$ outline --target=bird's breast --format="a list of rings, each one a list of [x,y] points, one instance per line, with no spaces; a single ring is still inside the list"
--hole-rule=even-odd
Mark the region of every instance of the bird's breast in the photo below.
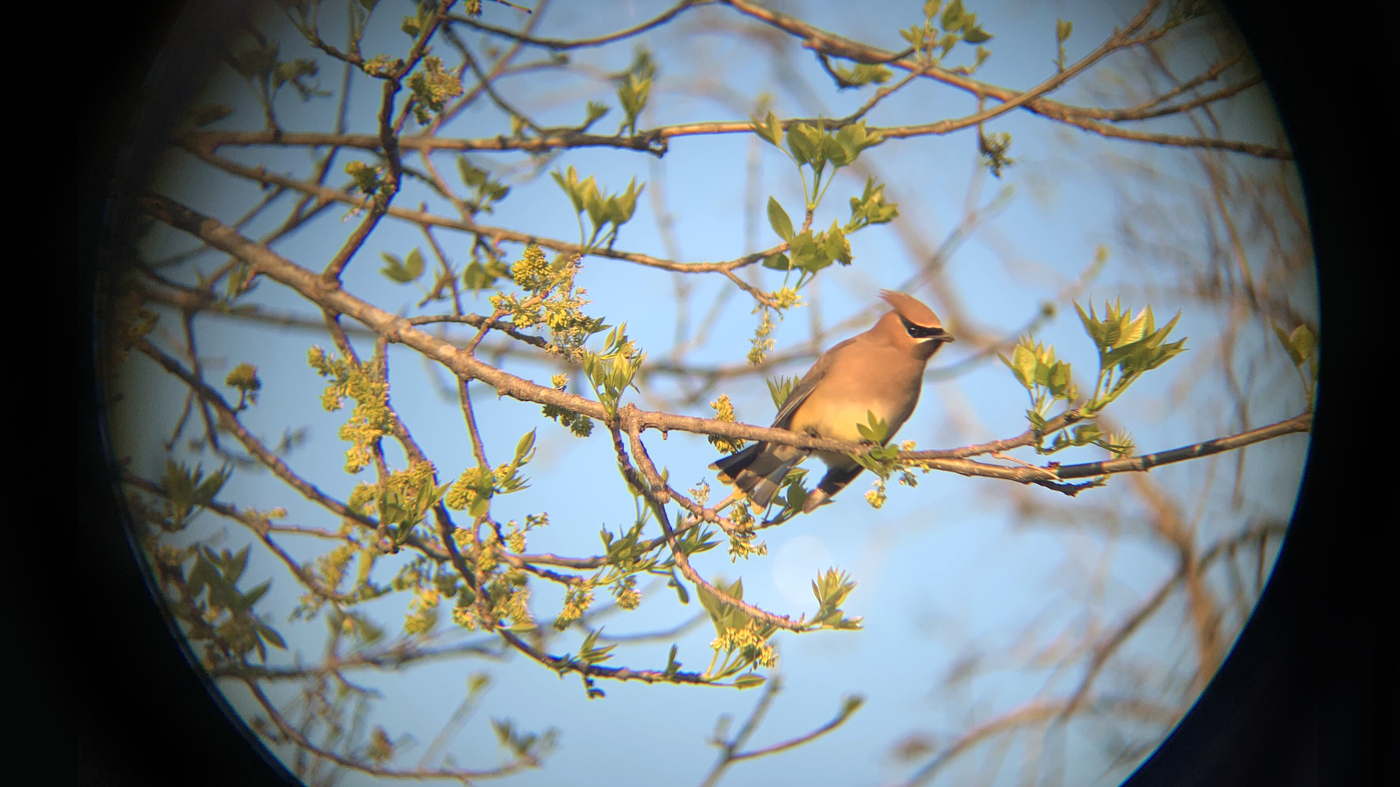
[[[871,413],[889,425],[888,436],[892,436],[911,414],[918,399],[918,387],[897,390],[880,386],[867,386],[862,390],[842,390],[823,386],[813,393],[794,415],[790,427],[793,431],[815,433],[830,439],[859,442],[864,439],[857,426],[868,424]]]

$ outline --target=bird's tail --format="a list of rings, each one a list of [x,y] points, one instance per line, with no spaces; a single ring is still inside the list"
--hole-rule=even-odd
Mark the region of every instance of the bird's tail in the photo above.
[[[834,467],[829,469],[816,489],[812,490],[804,502],[803,513],[809,513],[819,506],[829,502],[831,497],[853,481],[864,469],[859,465],[853,463],[848,467]]]
[[[736,453],[718,460],[709,467],[718,471],[721,483],[732,484],[746,493],[751,501],[761,508],[767,507],[791,468],[807,456],[808,451],[791,446],[770,444],[760,442],[747,447]]]

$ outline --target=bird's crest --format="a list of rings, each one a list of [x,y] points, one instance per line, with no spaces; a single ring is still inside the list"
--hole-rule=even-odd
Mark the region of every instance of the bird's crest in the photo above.
[[[881,290],[880,297],[891,305],[902,318],[919,326],[927,328],[942,327],[939,319],[930,308],[912,296],[901,292],[886,290]]]

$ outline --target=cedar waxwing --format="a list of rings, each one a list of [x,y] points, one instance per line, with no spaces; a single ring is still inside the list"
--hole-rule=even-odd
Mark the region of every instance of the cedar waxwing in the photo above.
[[[839,343],[826,352],[799,381],[779,411],[771,426],[836,440],[862,442],[857,425],[868,423],[868,411],[888,423],[886,443],[910,416],[919,400],[926,362],[944,343],[954,341],[931,309],[913,297],[900,292],[882,291],[880,296],[895,309],[881,317],[870,330]],[[790,469],[810,455],[811,450],[760,441],[712,464],[722,483],[735,485],[762,509],[768,505]],[[828,466],[828,473],[804,501],[804,514],[823,504],[860,474],[863,468],[844,453],[818,452],[817,456]]]

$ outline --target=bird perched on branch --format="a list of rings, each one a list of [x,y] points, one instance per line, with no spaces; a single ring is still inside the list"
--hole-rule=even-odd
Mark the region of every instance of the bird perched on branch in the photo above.
[[[864,439],[857,426],[867,423],[869,413],[889,424],[884,439],[886,444],[912,413],[919,399],[927,360],[945,343],[954,341],[954,337],[943,329],[937,315],[923,303],[904,293],[883,290],[880,295],[894,310],[883,315],[870,330],[839,343],[827,351],[799,381],[778,412],[772,427],[840,441],[859,442]],[[712,464],[722,483],[732,484],[760,508],[767,507],[790,470],[813,451],[786,445],[758,442]],[[847,454],[817,451],[817,455],[829,469],[817,488],[810,492],[803,505],[804,514],[823,504],[860,474],[863,468]]]

